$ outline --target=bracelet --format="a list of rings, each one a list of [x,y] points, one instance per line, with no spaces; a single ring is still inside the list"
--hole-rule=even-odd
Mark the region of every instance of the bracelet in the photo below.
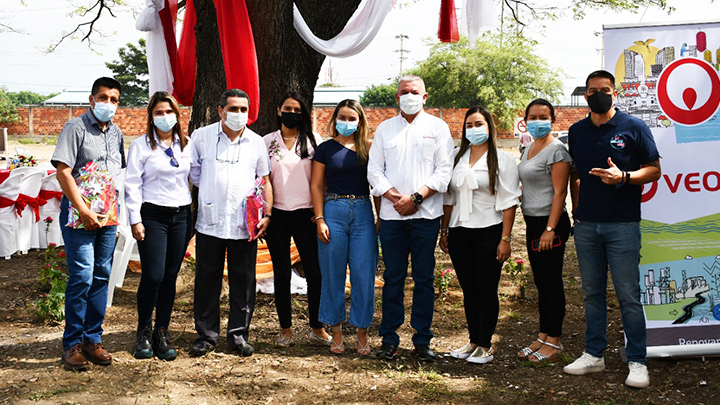
[[[313,223],[317,223],[315,222],[321,219],[324,219],[324,216],[318,216],[314,218],[311,220]]]
[[[441,236],[449,234],[448,233],[448,228],[443,228],[445,229],[440,229],[440,234]]]

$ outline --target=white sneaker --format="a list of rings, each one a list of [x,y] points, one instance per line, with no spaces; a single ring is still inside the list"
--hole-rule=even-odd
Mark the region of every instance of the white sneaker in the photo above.
[[[471,363],[480,364],[484,364],[492,362],[494,358],[492,349],[486,351],[482,348],[479,345],[467,358],[466,360]]]
[[[605,370],[605,365],[603,356],[599,358],[583,352],[582,356],[577,359],[572,363],[564,367],[563,371],[568,374],[577,375],[583,375],[594,372],[600,372]]]
[[[628,365],[629,369],[629,373],[627,379],[625,380],[625,384],[631,387],[640,388],[645,388],[649,386],[650,382],[647,367],[646,365],[641,363],[635,362],[629,362]]]
[[[469,342],[462,347],[454,350],[449,353],[451,357],[458,359],[465,359],[471,355],[475,350],[475,346],[474,348]]]

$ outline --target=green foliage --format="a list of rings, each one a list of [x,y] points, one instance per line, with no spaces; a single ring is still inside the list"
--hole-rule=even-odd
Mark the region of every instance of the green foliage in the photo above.
[[[498,36],[487,35],[478,41],[474,49],[469,49],[467,38],[463,38],[457,43],[443,43],[433,45],[428,58],[411,71],[424,79],[428,96],[427,106],[436,106],[466,108],[476,105],[485,106],[499,120],[501,129],[511,127],[518,111],[524,110],[527,103],[540,96],[554,102],[562,92],[562,83],[557,70],[551,69],[545,60],[533,53],[527,41],[521,37],[506,38],[501,46]]]
[[[509,278],[511,283],[519,288],[521,300],[525,299],[526,294],[525,293],[528,282],[530,277],[525,267],[525,262],[522,258],[510,256],[504,264],[504,269]]]
[[[140,39],[137,45],[129,43],[124,47],[118,50],[120,60],[105,63],[108,68],[113,72],[113,77],[122,85],[122,89],[120,101],[122,105],[131,106],[146,105],[149,99],[149,73],[146,55],[146,43],[144,39]]]
[[[359,100],[361,104],[366,107],[372,106],[381,107],[389,107],[396,106],[397,104],[395,97],[397,90],[397,83],[393,84],[389,84],[373,85],[367,88]]]
[[[54,243],[50,243],[46,249],[44,255],[44,264],[41,268],[39,274],[39,281],[41,285],[49,285],[50,290],[32,303],[32,307],[31,311],[37,318],[54,322],[60,322],[64,320],[64,312],[65,290],[68,279],[68,275],[64,269],[65,259],[65,252],[59,250]],[[46,225],[46,235],[49,231],[49,228],[53,221],[51,217],[47,217],[44,221]]]
[[[341,85],[334,83],[330,82],[326,82],[317,86],[319,88],[338,88],[342,87]]]
[[[7,123],[18,122],[20,119],[15,105],[10,95],[11,93],[7,92],[6,88],[0,86],[0,123]]]
[[[25,105],[35,105],[40,104],[44,101],[60,93],[54,93],[47,95],[42,95],[34,92],[28,91],[21,91],[16,93],[9,93],[11,98],[16,106]]]

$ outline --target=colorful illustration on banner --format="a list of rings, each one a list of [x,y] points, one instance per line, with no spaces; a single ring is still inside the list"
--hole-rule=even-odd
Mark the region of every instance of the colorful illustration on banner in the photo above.
[[[713,61],[713,52],[707,49],[707,34],[699,29],[695,36],[695,44],[684,42],[679,46],[679,58],[676,58],[676,44],[657,44],[655,38],[633,41],[633,45],[626,47],[618,57],[615,67],[616,86],[619,92],[616,106],[624,112],[643,120],[651,128],[667,128],[675,126],[676,143],[702,142],[720,140],[720,77],[717,72],[720,65],[720,47],[715,52],[716,57]]]

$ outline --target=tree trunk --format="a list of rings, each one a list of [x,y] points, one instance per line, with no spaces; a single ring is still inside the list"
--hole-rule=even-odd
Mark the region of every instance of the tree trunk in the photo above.
[[[192,133],[193,130],[220,120],[217,111],[217,107],[221,94],[225,91],[226,81],[215,7],[212,0],[194,0],[197,18],[195,30],[197,45],[196,52],[197,66],[195,92],[193,98],[193,108],[188,133]]]
[[[308,105],[312,105],[314,88],[325,57],[307,45],[297,33],[293,25],[293,2],[286,0],[246,0],[256,48],[259,69],[260,107],[258,119],[250,128],[262,135],[277,129],[277,102],[286,91],[295,90],[304,97]],[[219,120],[216,107],[220,96],[226,85],[215,11],[212,0],[195,0],[197,15],[196,37],[197,41],[197,76],[190,130]],[[320,38],[329,39],[338,34],[348,21],[361,0],[330,1],[326,0],[295,0],[310,29]]]

